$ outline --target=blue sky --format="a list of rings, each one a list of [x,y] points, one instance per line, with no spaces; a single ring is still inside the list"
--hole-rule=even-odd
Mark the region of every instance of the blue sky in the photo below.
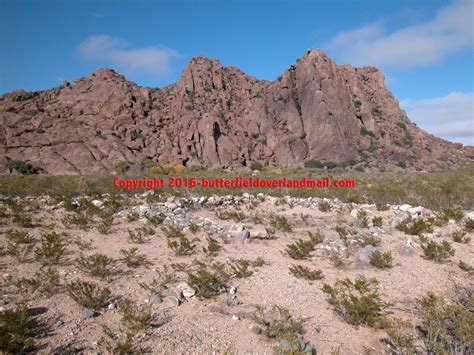
[[[55,87],[62,81],[87,75],[98,67],[112,67],[137,84],[154,87],[161,87],[175,81],[191,56],[202,55],[219,59],[223,65],[236,65],[248,74],[261,79],[273,80],[308,49],[320,48],[339,64],[348,63],[358,66],[375,65],[384,72],[387,84],[412,119],[429,132],[450,140],[474,145],[473,1],[405,0],[370,1],[342,0],[310,1],[247,0],[233,1],[168,1],[114,0],[104,1],[44,0],[40,1],[0,0],[0,94],[19,88],[34,90]]]

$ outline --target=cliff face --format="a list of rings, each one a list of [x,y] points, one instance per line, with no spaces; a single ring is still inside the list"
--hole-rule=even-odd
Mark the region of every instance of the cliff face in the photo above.
[[[0,97],[0,172],[13,173],[11,160],[24,160],[52,174],[68,174],[113,171],[116,164],[123,161],[139,164],[147,157],[160,164],[173,163],[194,166],[234,168],[247,165],[252,161],[283,166],[300,166],[311,160],[356,164],[375,169],[395,169],[405,165],[409,168],[428,170],[449,166],[472,155],[472,150],[437,138],[417,128],[400,108],[396,99],[385,87],[383,74],[373,67],[358,68],[338,65],[320,51],[309,51],[275,81],[260,81],[243,73],[237,67],[223,67],[218,61],[200,57],[191,60],[176,83],[161,89],[141,88],[110,69],[100,69],[88,76],[50,90],[35,92],[14,91]]]

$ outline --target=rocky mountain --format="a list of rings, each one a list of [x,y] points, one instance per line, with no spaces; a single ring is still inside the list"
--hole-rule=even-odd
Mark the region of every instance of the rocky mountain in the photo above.
[[[177,82],[161,89],[139,87],[111,69],[99,69],[90,75],[52,89],[34,92],[14,91],[0,97],[0,172],[13,174],[19,162],[26,162],[51,174],[111,172],[120,161],[139,165],[146,159],[162,164],[172,163],[192,167],[217,167],[236,168],[256,162],[281,166],[303,166],[342,165],[356,168],[393,170],[403,168],[430,170],[448,166],[474,156],[472,148],[439,139],[416,127],[400,108],[398,102],[385,86],[383,74],[374,67],[355,68],[348,65],[338,65],[320,50],[307,52],[273,81],[263,81],[247,75],[234,66],[224,67],[217,61],[200,56],[190,60]]]

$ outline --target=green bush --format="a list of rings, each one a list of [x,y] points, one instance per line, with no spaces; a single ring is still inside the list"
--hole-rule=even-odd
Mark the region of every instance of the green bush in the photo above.
[[[58,264],[61,257],[64,255],[65,249],[61,240],[61,237],[57,233],[53,232],[52,233],[44,234],[41,239],[41,245],[35,249],[36,258],[45,264]]]
[[[79,270],[91,276],[101,278],[105,278],[109,277],[112,273],[111,267],[112,268],[115,266],[116,262],[115,260],[105,255],[99,253],[87,256],[81,256],[77,261],[77,266]]]
[[[313,281],[318,280],[323,278],[322,271],[320,270],[310,270],[308,267],[300,265],[291,265],[289,269],[291,274],[298,278],[302,278],[307,280],[309,281]]]
[[[108,300],[111,293],[108,288],[103,288],[96,284],[85,281],[77,280],[70,283],[66,288],[69,295],[74,301],[83,307],[98,310],[107,304],[107,300]]]
[[[350,324],[355,325],[380,326],[384,318],[385,311],[389,304],[382,301],[379,294],[378,282],[375,278],[368,279],[363,276],[359,276],[354,282],[347,278],[338,280],[334,285],[324,284],[322,290],[327,296],[328,303],[332,305],[337,313],[341,316]]]
[[[382,252],[378,250],[377,250],[372,253],[372,254],[370,258],[370,264],[374,266],[381,269],[391,268],[392,267],[393,257],[391,253],[389,252]]]
[[[421,246],[423,250],[425,257],[430,260],[434,260],[440,262],[444,261],[448,259],[452,256],[454,256],[455,252],[454,248],[452,247],[450,243],[444,240],[440,243],[430,240]]]
[[[0,352],[10,354],[14,354],[25,353],[32,350],[35,344],[33,337],[33,333],[35,329],[35,325],[28,315],[28,309],[24,303],[15,309],[3,311],[0,315]]]

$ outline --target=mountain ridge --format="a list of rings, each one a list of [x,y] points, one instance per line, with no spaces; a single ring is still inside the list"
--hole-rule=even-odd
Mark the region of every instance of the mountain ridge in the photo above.
[[[437,138],[418,128],[400,107],[398,101],[385,86],[383,74],[375,67],[356,68],[349,65],[338,65],[320,50],[309,50],[274,81],[259,80],[244,73],[234,65],[225,67],[217,60],[199,56],[193,57],[184,68],[179,80],[163,88],[140,87],[112,69],[98,69],[89,75],[51,89],[33,92],[18,90],[0,96],[0,173],[16,173],[11,161],[26,161],[50,174],[77,174],[113,171],[119,162],[141,165],[145,158],[159,164],[180,164],[190,167],[211,167],[238,168],[255,162],[280,166],[297,166],[350,165],[357,169],[392,170],[407,168],[414,170],[430,170],[444,168],[472,158],[474,149]]]

